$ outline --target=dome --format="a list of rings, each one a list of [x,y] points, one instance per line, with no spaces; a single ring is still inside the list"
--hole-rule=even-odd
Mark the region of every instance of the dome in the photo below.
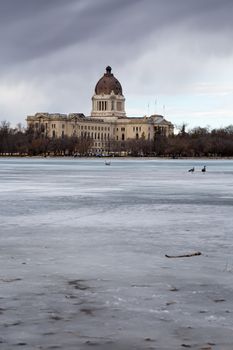
[[[120,83],[114,76],[111,72],[111,67],[109,66],[107,67],[106,68],[106,72],[103,76],[97,83],[95,89],[95,94],[98,95],[104,94],[109,95],[110,95],[112,91],[113,91],[115,95],[122,95],[122,88]]]

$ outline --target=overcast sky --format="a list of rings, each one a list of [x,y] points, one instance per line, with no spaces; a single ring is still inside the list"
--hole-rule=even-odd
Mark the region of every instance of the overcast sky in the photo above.
[[[233,123],[233,0],[0,0],[0,120],[9,120],[13,125],[19,122],[25,123],[26,116],[39,112],[58,112],[62,113],[81,112],[90,116],[91,100],[96,82],[103,74],[107,65],[111,66],[114,74],[121,83],[126,100],[127,116],[142,116],[146,114],[160,113],[176,125],[187,123],[189,128],[196,126],[222,127]]]

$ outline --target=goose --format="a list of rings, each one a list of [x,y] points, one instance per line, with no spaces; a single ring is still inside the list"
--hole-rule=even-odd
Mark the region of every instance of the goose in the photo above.
[[[204,166],[201,171],[204,173],[205,171],[206,173],[206,166]]]
[[[192,174],[195,170],[195,167],[192,168],[188,170],[188,172],[192,172]]]

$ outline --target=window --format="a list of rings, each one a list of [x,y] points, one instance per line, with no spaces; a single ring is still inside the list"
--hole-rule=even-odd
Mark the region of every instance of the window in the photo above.
[[[53,130],[52,135],[53,139],[54,138],[56,137],[55,130]]]
[[[61,137],[64,138],[65,134],[64,135],[64,130],[62,130],[62,132]]]
[[[117,111],[121,111],[122,110],[121,103],[122,102],[117,102]]]
[[[62,124],[62,129],[66,128],[65,127],[65,124]]]
[[[107,101],[99,101],[98,108],[99,106],[98,110],[104,111],[107,110]]]
[[[125,139],[125,136],[123,132],[122,137],[122,141],[126,140]]]
[[[121,131],[125,131],[125,128],[121,128]]]
[[[133,132],[135,132],[135,127],[133,127]]]

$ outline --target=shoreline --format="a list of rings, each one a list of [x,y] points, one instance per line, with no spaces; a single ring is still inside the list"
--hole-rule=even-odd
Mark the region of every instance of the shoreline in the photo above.
[[[91,156],[80,156],[76,157],[72,156],[30,156],[11,155],[13,156],[7,155],[0,155],[0,159],[7,159],[5,158],[14,159],[65,159],[91,159],[89,160],[98,159],[126,159],[139,160],[137,159],[146,160],[197,160],[233,160],[233,157],[177,157],[177,158],[161,156],[162,157],[154,156],[147,156],[149,157],[144,156],[140,157],[128,156],[103,156],[99,157]]]

